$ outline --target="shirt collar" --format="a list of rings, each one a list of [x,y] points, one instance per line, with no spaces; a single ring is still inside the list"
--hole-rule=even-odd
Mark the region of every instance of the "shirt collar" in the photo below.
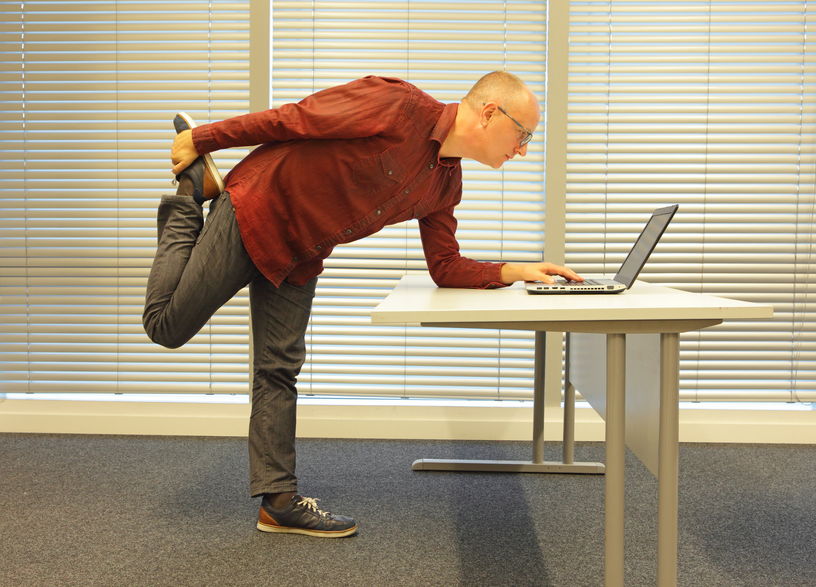
[[[430,140],[436,141],[440,147],[443,142],[451,130],[455,120],[458,109],[458,103],[452,103],[445,106],[437,122],[430,135]],[[440,159],[437,155],[438,163],[445,166],[452,166],[456,165],[461,161],[461,157],[448,157]]]

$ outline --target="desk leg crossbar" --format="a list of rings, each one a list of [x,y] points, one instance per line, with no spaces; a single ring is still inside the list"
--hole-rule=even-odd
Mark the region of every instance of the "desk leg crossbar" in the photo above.
[[[493,460],[427,459],[417,459],[412,465],[413,470],[496,472],[558,473],[567,474],[604,474],[606,465],[596,462],[574,462],[575,390],[569,379],[569,334],[567,334],[565,375],[564,373],[565,387],[562,461],[544,461],[544,416],[545,408],[544,385],[544,364],[546,333],[536,331],[535,348],[535,372],[533,417],[532,460],[528,461]]]

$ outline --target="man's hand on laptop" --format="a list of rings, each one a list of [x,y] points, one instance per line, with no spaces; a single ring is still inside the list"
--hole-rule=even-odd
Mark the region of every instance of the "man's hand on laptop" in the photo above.
[[[556,280],[551,276],[560,276],[570,281],[575,281],[580,282],[584,279],[567,267],[561,266],[546,262],[538,263],[507,263],[501,267],[501,279],[503,283],[510,284],[520,281],[532,282],[537,281],[553,284]]]

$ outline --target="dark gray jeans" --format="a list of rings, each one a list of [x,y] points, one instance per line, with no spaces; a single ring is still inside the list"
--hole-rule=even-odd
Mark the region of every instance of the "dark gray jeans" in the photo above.
[[[301,287],[285,283],[277,288],[259,272],[244,249],[229,196],[226,192],[210,203],[210,211],[205,224],[202,209],[190,196],[167,195],[162,198],[158,211],[158,247],[148,281],[143,321],[145,330],[152,341],[169,348],[180,347],[196,334],[216,311],[242,288],[249,283],[253,344],[253,364],[252,405],[249,432],[250,489],[252,496],[297,490],[295,471],[296,380],[305,358],[305,334],[310,314],[316,279]]]

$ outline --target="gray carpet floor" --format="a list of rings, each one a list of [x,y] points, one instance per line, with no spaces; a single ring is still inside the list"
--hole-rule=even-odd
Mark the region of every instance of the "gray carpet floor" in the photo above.
[[[603,584],[603,476],[411,472],[410,464],[416,457],[529,459],[529,443],[304,439],[298,442],[301,493],[319,498],[326,509],[356,517],[361,527],[357,536],[335,540],[261,533],[254,529],[258,501],[247,497],[245,440],[228,438],[33,435],[0,435],[0,582],[1,586],[396,585],[501,585],[594,586]],[[679,584],[689,586],[816,585],[816,446],[690,445],[681,445]],[[656,481],[631,454],[627,456],[626,585],[654,585],[656,570]],[[577,446],[576,459],[603,461],[603,445],[583,442]],[[558,459],[559,444],[548,445],[546,459]]]

